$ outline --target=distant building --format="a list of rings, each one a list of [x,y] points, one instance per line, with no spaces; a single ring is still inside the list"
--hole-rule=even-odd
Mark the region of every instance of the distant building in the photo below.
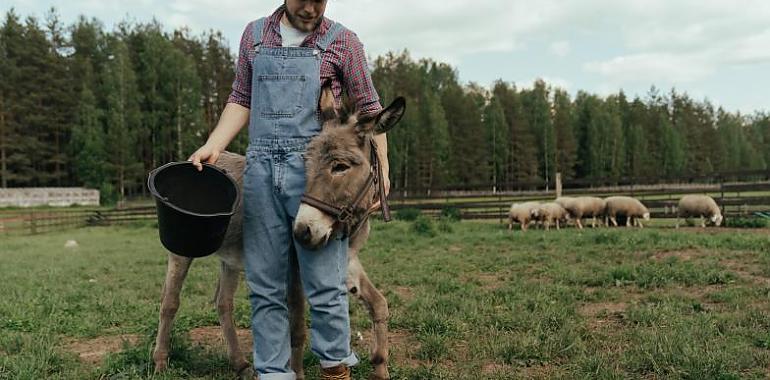
[[[73,205],[92,206],[99,206],[100,202],[100,194],[98,190],[82,188],[0,188],[0,208],[5,207],[24,207],[47,206],[57,206],[64,207]]]

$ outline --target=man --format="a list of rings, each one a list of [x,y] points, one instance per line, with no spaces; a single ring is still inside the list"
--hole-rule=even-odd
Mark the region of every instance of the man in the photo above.
[[[298,210],[305,183],[303,152],[310,138],[320,133],[318,106],[321,84],[330,81],[338,105],[344,88],[362,114],[378,113],[381,108],[369,74],[363,47],[355,34],[324,16],[327,0],[287,0],[271,16],[249,23],[242,37],[238,65],[232,93],[217,125],[205,145],[189,158],[201,170],[201,162],[215,163],[220,154],[243,126],[249,124],[249,143],[244,181],[244,263],[252,310],[252,330],[254,338],[254,368],[261,380],[294,379],[295,375],[289,367],[291,349],[286,297],[290,255],[296,251],[304,290],[311,308],[311,349],[320,360],[323,379],[350,379],[350,367],[358,362],[350,347],[350,332],[346,283],[348,239],[334,239],[319,251],[308,251],[292,239],[292,224]],[[376,137],[387,190],[389,186],[386,141],[384,134]]]

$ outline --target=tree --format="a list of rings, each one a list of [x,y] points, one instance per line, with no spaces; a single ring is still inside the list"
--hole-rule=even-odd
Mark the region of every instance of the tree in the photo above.
[[[535,139],[530,129],[529,120],[516,87],[501,81],[496,81],[493,87],[492,93],[499,101],[504,111],[506,123],[509,127],[510,145],[508,153],[505,177],[514,182],[524,182],[536,180],[537,174],[537,148],[535,144]]]
[[[522,92],[521,97],[524,111],[524,115],[528,120],[528,124],[537,141],[539,176],[547,181],[551,179],[553,175],[553,170],[556,160],[556,135],[553,127],[549,94],[550,90],[547,85],[542,79],[535,80],[535,82],[532,90]]]
[[[138,102],[140,98],[136,84],[136,78],[130,61],[128,48],[124,42],[114,37],[109,37],[108,42],[109,59],[103,74],[104,92],[107,104],[106,123],[106,143],[110,148],[108,156],[107,169],[112,182],[117,190],[120,199],[124,199],[129,191],[134,187],[143,183],[144,171],[141,159],[141,148],[138,144],[140,134],[141,120],[140,108]]]
[[[556,153],[554,164],[554,172],[561,172],[564,179],[572,179],[575,175],[575,167],[577,160],[577,151],[578,147],[576,138],[573,127],[573,107],[568,93],[561,89],[556,89],[554,93],[554,109],[552,119],[552,123],[555,136],[554,143],[554,149]]]
[[[509,155],[510,128],[506,122],[505,114],[502,105],[497,97],[493,96],[484,110],[484,123],[486,131],[487,152],[489,155],[489,165],[491,168],[492,176],[491,180],[497,187],[500,182],[507,182],[511,180],[506,177],[506,161]]]

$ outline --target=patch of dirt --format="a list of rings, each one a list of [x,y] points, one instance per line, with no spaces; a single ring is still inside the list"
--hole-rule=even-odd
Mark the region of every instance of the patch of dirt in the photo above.
[[[125,342],[131,345],[136,345],[140,338],[139,335],[125,334],[124,335],[104,336],[86,340],[74,340],[64,344],[67,350],[78,355],[80,360],[85,363],[95,365],[101,363],[105,356],[112,353],[120,352]]]
[[[705,228],[695,227],[680,227],[679,230],[680,231],[713,235],[720,234],[735,234],[746,233],[766,235],[770,235],[770,228],[738,228],[716,227],[709,227]]]
[[[626,309],[628,305],[624,302],[602,302],[600,303],[592,303],[586,304],[580,307],[578,311],[581,315],[588,317],[595,317],[602,314],[622,314]]]
[[[396,363],[400,366],[411,368],[418,368],[428,363],[414,359],[415,354],[420,348],[420,344],[407,330],[396,330],[392,329],[388,331],[389,353],[389,363]],[[370,352],[373,344],[372,333],[372,329],[360,330],[353,329],[352,334],[352,344],[355,351],[360,352]]]
[[[393,290],[400,298],[406,301],[410,301],[410,300],[414,299],[414,292],[412,288],[411,287],[403,286],[397,286],[393,288]]]
[[[449,252],[458,253],[463,251],[463,248],[459,246],[453,245],[452,245],[448,247]]]
[[[554,377],[557,367],[552,364],[545,363],[547,364],[543,364],[520,368],[520,374],[522,378],[529,379],[550,379]]]
[[[688,261],[692,259],[692,258],[704,256],[708,253],[700,250],[688,249],[683,250],[667,250],[659,251],[654,254],[650,257],[652,260],[659,261],[663,261],[671,257],[675,257],[682,261]]]
[[[499,288],[501,284],[504,280],[500,279],[498,274],[488,273],[478,273],[475,277],[482,285],[482,289],[489,290],[495,290]]]
[[[621,322],[624,317],[624,313],[628,306],[628,304],[624,302],[601,302],[597,303],[590,303],[582,305],[578,310],[578,313],[588,319],[587,324],[588,328],[593,331],[602,330],[608,330],[621,323]]]
[[[512,365],[497,363],[485,363],[481,369],[482,373],[486,375],[501,374],[510,374],[514,372]]]
[[[769,286],[770,284],[770,279],[759,274],[761,271],[758,265],[754,264],[749,264],[730,259],[731,260],[722,260],[721,263],[723,265],[741,278],[755,284]]]
[[[207,326],[193,329],[189,331],[189,337],[192,343],[196,345],[208,347],[219,347],[224,352],[226,349],[226,345],[222,331],[221,326]],[[248,356],[251,353],[253,345],[253,337],[250,329],[236,329],[236,334],[241,352]]]

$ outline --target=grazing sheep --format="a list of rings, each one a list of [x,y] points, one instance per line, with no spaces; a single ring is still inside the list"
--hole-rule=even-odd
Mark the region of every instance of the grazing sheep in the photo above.
[[[528,230],[528,226],[532,220],[531,215],[531,210],[539,206],[539,202],[526,202],[522,203],[516,203],[512,205],[509,211],[508,218],[508,229],[511,230],[514,222],[522,224],[521,225],[522,232]]]
[[[568,211],[571,219],[575,219],[577,225],[579,229],[583,229],[582,218],[589,217],[593,218],[592,221],[592,227],[595,228],[597,223],[597,217],[603,217],[605,213],[606,204],[603,199],[596,197],[561,197],[556,199],[556,202]]]
[[[606,209],[605,214],[616,228],[618,226],[617,221],[617,216],[624,216],[626,219],[626,226],[631,228],[633,218],[633,225],[637,225],[643,229],[643,225],[639,219],[650,220],[650,215],[649,210],[639,201],[637,199],[625,196],[613,196],[605,199],[606,203]]]
[[[679,200],[677,211],[677,219],[676,228],[679,228],[680,222],[680,218],[699,217],[701,220],[701,227],[705,229],[706,225],[705,218],[706,218],[717,227],[721,225],[723,218],[721,211],[714,199],[706,195],[685,195]]]
[[[551,225],[555,225],[558,231],[560,228],[560,223],[568,221],[570,218],[569,213],[561,206],[554,202],[542,204],[532,209],[530,214],[533,220],[537,220],[543,224],[546,230],[549,230]]]

